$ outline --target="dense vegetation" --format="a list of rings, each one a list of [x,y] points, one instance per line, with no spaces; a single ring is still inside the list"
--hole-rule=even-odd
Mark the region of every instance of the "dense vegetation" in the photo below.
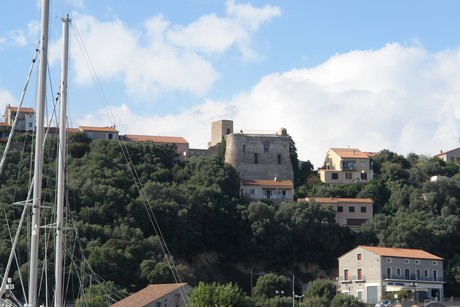
[[[200,282],[234,283],[228,286],[239,295],[239,290],[231,288],[237,284],[248,295],[259,277],[271,272],[283,276],[295,276],[297,292],[301,293],[301,285],[318,278],[331,278],[336,275],[337,257],[359,244],[420,248],[445,258],[446,295],[459,295],[460,271],[460,178],[458,165],[434,158],[412,154],[405,157],[384,149],[373,157],[375,179],[366,185],[356,184],[335,188],[320,183],[310,162],[298,164],[295,144],[291,140],[291,157],[294,167],[296,191],[298,196],[370,197],[374,202],[374,220],[366,224],[356,233],[335,224],[335,212],[312,204],[289,202],[278,205],[267,202],[253,202],[248,198],[239,196],[239,178],[237,172],[220,157],[194,157],[183,160],[177,159],[174,146],[160,146],[149,143],[119,143],[115,141],[91,141],[78,134],[71,139],[68,175],[67,217],[69,226],[67,249],[67,270],[71,278],[68,292],[76,298],[85,294],[77,286],[82,283],[86,288],[97,283],[115,285],[121,291],[108,294],[101,287],[97,290],[115,299],[153,283],[174,282],[180,280],[195,286]],[[3,275],[11,244],[9,239],[14,233],[22,208],[10,204],[26,199],[30,178],[28,153],[31,146],[30,136],[21,136],[16,140],[0,179],[0,204],[11,225],[0,229],[0,271]],[[51,141],[47,145],[47,155],[45,159],[44,204],[53,204],[56,167],[55,143]],[[24,238],[19,243],[18,256],[22,263],[21,271],[26,272],[28,240],[24,230]],[[41,239],[49,241],[46,251],[48,260],[53,258],[53,237],[47,232]],[[55,210],[42,210],[43,225],[49,223]],[[432,182],[428,179],[434,175],[447,176],[445,180]],[[17,271],[14,276],[15,284],[20,285]],[[340,302],[349,298],[337,298]]]

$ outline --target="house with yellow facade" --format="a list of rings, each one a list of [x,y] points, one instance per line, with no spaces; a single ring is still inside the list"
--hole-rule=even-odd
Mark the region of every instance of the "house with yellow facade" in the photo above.
[[[319,169],[320,178],[322,182],[333,185],[341,185],[355,183],[367,183],[373,179],[373,173],[371,157],[374,153],[363,152],[356,148],[332,148],[328,150],[323,167]]]

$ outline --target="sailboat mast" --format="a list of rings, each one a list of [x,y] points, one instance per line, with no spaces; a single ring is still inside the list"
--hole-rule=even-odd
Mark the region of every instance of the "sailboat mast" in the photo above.
[[[49,0],[42,0],[41,29],[39,75],[38,86],[38,104],[37,112],[35,149],[34,180],[32,218],[32,228],[30,249],[28,303],[26,306],[36,307],[38,298],[37,286],[38,284],[38,254],[40,226],[40,217],[41,195],[42,181],[43,159],[44,122],[44,115],[46,96],[46,80],[48,49],[49,13]]]
[[[62,19],[63,34],[62,51],[61,92],[60,116],[59,129],[58,180],[56,229],[55,248],[55,299],[54,306],[59,307],[64,306],[63,302],[63,254],[64,250],[63,239],[63,223],[65,181],[65,173],[67,145],[66,130],[67,123],[66,119],[67,101],[68,58],[69,38],[69,26],[70,20],[68,14],[67,17]]]

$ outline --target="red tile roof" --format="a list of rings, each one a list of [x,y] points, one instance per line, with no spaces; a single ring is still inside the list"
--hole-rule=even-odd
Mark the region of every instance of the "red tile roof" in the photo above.
[[[79,126],[79,130],[82,131],[102,132],[119,132],[113,127],[102,127],[84,126]]]
[[[261,186],[278,187],[282,187],[293,188],[293,184],[292,181],[288,180],[243,180],[243,185],[256,186]]]
[[[366,153],[362,152],[358,149],[354,148],[331,148],[330,150],[334,151],[336,154],[343,158],[365,158],[365,159],[369,158],[369,155]]]
[[[437,260],[443,260],[443,258],[437,256],[424,251],[419,249],[394,248],[381,247],[369,246],[358,246],[375,254],[382,256],[394,257],[405,258],[430,259]]]
[[[172,292],[177,290],[187,285],[187,283],[175,283],[171,284],[156,284],[150,285],[143,289],[119,301],[111,306],[114,307],[141,307],[146,305],[167,295]]]
[[[124,134],[124,139],[128,141],[143,142],[149,141],[155,143],[165,143],[184,144],[188,144],[188,142],[182,137],[162,136],[139,135],[138,135],[126,134],[125,136]]]
[[[460,149],[460,147],[458,148],[456,148],[451,150],[440,152],[440,153],[435,155],[435,157],[439,157],[447,154],[457,150]]]

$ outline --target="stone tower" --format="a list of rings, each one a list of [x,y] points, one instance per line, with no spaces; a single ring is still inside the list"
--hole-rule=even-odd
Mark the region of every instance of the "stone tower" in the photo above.
[[[208,147],[212,147],[222,142],[222,139],[227,135],[233,133],[233,121],[231,120],[220,120],[218,121],[212,122],[211,127],[211,140],[208,144]]]

